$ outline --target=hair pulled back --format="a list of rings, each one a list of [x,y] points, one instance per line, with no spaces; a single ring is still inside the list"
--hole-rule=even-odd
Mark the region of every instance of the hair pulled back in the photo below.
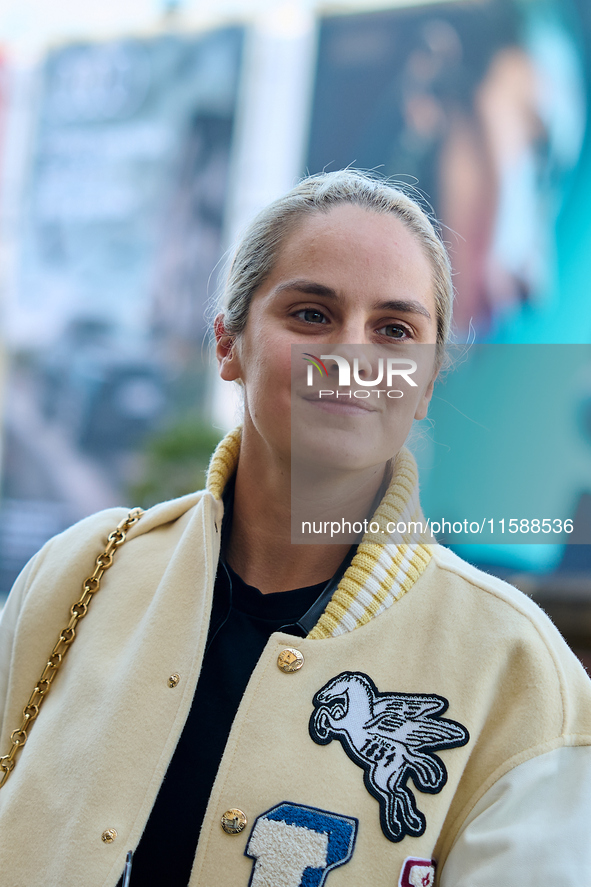
[[[417,237],[431,265],[433,276],[434,294],[437,316],[437,342],[439,346],[446,344],[450,336],[453,296],[453,288],[450,263],[445,247],[430,218],[417,202],[398,185],[353,169],[346,169],[308,176],[284,196],[274,201],[261,211],[250,224],[233,258],[223,295],[221,308],[226,332],[230,335],[239,336],[245,328],[253,295],[271,272],[283,243],[307,215],[322,212],[326,213],[338,205],[353,204],[374,212],[395,215]]]

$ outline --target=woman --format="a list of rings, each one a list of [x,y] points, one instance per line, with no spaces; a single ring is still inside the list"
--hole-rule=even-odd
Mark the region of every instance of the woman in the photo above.
[[[130,885],[345,885],[443,885],[581,884],[590,880],[591,688],[587,676],[544,614],[520,593],[425,540],[420,530],[384,545],[384,527],[420,521],[415,462],[402,445],[413,419],[425,416],[450,324],[452,287],[446,252],[419,206],[391,186],[350,170],[309,178],[260,214],[236,254],[215,331],[221,377],[244,386],[244,426],[221,442],[212,460],[205,491],[151,508],[130,528],[107,573],[0,796],[0,871],[3,883],[14,885],[118,884],[127,851],[135,850]],[[24,570],[6,607],[2,625],[2,746],[5,750],[84,577],[123,512],[116,509],[92,517],[52,540]],[[339,357],[357,364],[357,377],[368,388],[375,368],[364,348],[394,349],[400,360],[416,359],[416,379],[392,414],[376,402],[369,409],[335,395],[312,403],[297,372],[292,386],[290,346],[323,362],[334,393]],[[322,508],[346,501],[358,517],[373,518],[360,544],[292,545],[290,500],[293,462],[308,467],[293,495]]]

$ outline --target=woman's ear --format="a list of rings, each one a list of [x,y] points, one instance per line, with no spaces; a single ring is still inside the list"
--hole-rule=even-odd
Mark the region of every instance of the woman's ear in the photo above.
[[[427,414],[430,401],[432,396],[437,375],[435,375],[431,380],[427,386],[417,406],[414,417],[417,421],[425,418]]]
[[[214,332],[216,340],[216,355],[220,377],[227,381],[238,381],[241,377],[241,369],[239,356],[237,352],[236,341],[236,337],[227,333],[226,331],[223,314],[219,313],[214,320]]]

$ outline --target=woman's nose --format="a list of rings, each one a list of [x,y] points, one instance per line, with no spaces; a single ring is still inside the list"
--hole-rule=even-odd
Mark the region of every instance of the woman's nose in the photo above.
[[[356,370],[355,375],[364,380],[373,377],[374,371],[374,363],[377,363],[377,350],[376,346],[368,345],[364,345],[355,347],[354,353],[350,359],[350,363]],[[371,359],[375,357],[375,361]]]
[[[358,378],[365,379],[373,378],[378,361],[378,348],[374,345],[353,345],[337,344],[326,347],[326,357],[334,357],[327,366],[330,375],[342,377],[345,360],[348,371],[347,375],[354,373]]]

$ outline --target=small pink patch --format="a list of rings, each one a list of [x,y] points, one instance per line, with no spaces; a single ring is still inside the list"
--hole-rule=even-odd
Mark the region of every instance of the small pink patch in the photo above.
[[[435,872],[436,864],[434,860],[409,857],[404,861],[399,881],[399,887],[433,887],[435,876]]]

